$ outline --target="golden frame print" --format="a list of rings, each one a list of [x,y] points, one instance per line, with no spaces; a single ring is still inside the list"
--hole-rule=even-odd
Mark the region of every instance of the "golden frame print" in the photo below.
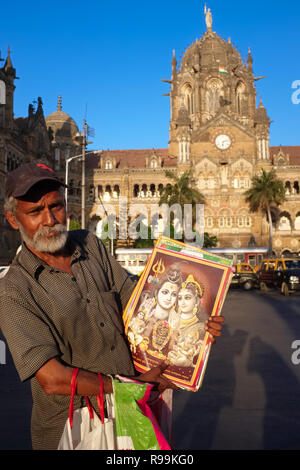
[[[167,360],[169,365],[164,374],[170,380],[180,387],[189,390],[196,391],[201,385],[211,345],[209,336],[205,330],[205,322],[209,316],[219,315],[229,286],[231,275],[231,267],[185,255],[156,247],[138,284],[128,304],[123,317],[125,328],[135,366],[140,372],[144,372],[156,366],[163,361]]]

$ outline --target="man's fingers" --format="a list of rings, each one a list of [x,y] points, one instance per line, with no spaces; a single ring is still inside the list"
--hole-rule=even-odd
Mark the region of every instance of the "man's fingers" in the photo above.
[[[209,317],[208,321],[212,321],[218,323],[223,323],[225,319],[224,318],[223,316],[212,316],[210,317]]]
[[[164,361],[162,362],[158,365],[158,366],[162,374],[165,370],[166,370],[169,365],[169,362],[168,361]]]
[[[221,336],[221,331],[219,330],[217,330],[211,327],[210,327],[206,329],[211,335],[219,337]]]

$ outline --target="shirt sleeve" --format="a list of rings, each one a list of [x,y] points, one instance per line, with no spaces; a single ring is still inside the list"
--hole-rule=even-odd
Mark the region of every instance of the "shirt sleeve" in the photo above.
[[[20,291],[16,286],[6,284],[5,288],[0,295],[0,327],[5,337],[21,381],[24,381],[30,378],[51,358],[61,355],[57,344],[47,324],[39,317],[30,301],[30,293],[25,290]]]

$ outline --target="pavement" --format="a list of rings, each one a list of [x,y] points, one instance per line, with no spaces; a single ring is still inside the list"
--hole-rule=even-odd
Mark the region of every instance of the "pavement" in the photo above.
[[[174,393],[174,423],[175,449],[182,450],[288,450],[300,449],[300,365],[293,364],[291,357],[294,351],[291,346],[295,340],[299,340],[300,349],[300,296],[296,295],[286,298],[275,292],[265,295],[258,291],[249,292],[230,290],[224,305],[223,314],[226,320],[222,335],[212,349],[202,387],[196,393],[181,391]],[[31,450],[30,435],[31,395],[29,382],[21,383],[15,369],[9,352],[6,347],[6,364],[0,364],[0,450]],[[4,339],[0,330],[0,340]]]

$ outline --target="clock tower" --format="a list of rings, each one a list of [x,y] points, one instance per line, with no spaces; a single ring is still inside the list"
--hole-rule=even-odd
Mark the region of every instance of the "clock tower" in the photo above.
[[[257,108],[255,81],[262,77],[255,78],[253,74],[253,61],[250,49],[248,51],[247,60],[243,60],[240,54],[230,41],[222,39],[212,28],[212,12],[205,8],[205,16],[207,29],[203,36],[187,48],[179,65],[173,52],[170,98],[171,110],[169,148],[169,155],[177,158],[177,167],[180,172],[192,167],[198,188],[204,195],[206,200],[205,209],[206,231],[216,234],[222,246],[247,246],[253,233],[261,235],[256,243],[263,243],[261,225],[262,221],[250,214],[243,194],[250,186],[252,176],[262,167],[268,169],[270,165],[269,146],[269,133],[270,121],[261,101]]]

